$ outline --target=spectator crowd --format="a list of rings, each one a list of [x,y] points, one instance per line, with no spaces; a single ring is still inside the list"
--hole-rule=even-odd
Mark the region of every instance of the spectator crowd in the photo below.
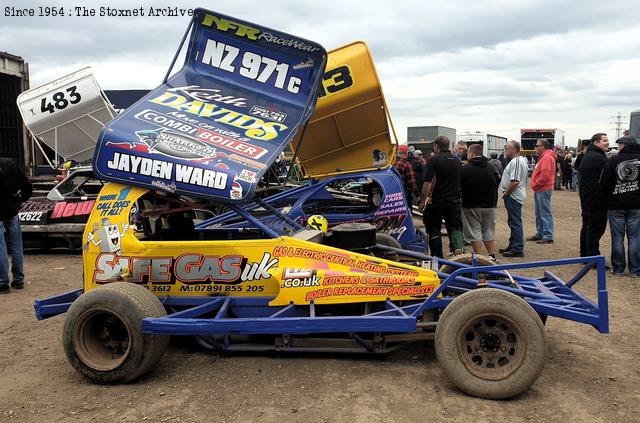
[[[529,181],[529,162],[520,153],[520,143],[510,140],[499,158],[496,152],[485,158],[481,145],[459,142],[453,153],[447,136],[440,136],[435,139],[433,152],[427,161],[421,151],[406,145],[399,145],[394,167],[401,176],[407,201],[419,207],[428,237],[431,256],[444,257],[441,236],[441,228],[443,221],[449,238],[449,252],[455,255],[462,254],[467,244],[475,254],[488,254],[495,262],[495,210],[499,200],[504,203],[510,235],[507,246],[497,251],[505,257],[524,257],[525,241],[522,211],[527,195],[525,186],[530,185],[534,196],[536,232],[525,240],[542,244],[552,244],[554,240],[554,221],[551,203],[553,191],[567,189],[579,192],[582,224],[579,244],[580,256],[585,257],[600,255],[600,241],[608,225],[611,236],[611,272],[621,276],[627,268],[631,277],[640,277],[640,142],[635,136],[626,135],[617,140],[617,150],[610,149],[608,136],[604,133],[597,133],[581,143],[579,152],[551,148],[547,139],[538,139],[535,145],[537,159]],[[28,178],[12,160],[0,157],[0,294],[24,287],[22,240],[18,213],[21,204],[31,196],[32,188]],[[9,267],[9,254],[13,258]]]
[[[427,161],[421,151],[405,145],[399,146],[395,167],[402,177],[408,202],[417,205],[422,214],[432,256],[444,257],[441,235],[442,222],[449,237],[449,253],[456,255],[463,253],[467,245],[475,254],[488,254],[495,262],[495,210],[499,200],[505,206],[510,234],[507,246],[497,251],[505,257],[523,257],[525,253],[525,241],[551,245],[554,241],[554,219],[552,209],[552,195],[555,190],[579,191],[582,225],[580,236],[580,257],[600,255],[599,244],[608,224],[612,240],[611,265],[606,267],[617,275],[623,275],[627,266],[631,277],[640,277],[640,143],[636,137],[627,135],[617,140],[617,150],[610,148],[607,134],[597,133],[589,140],[583,140],[577,151],[553,148],[547,139],[537,139],[535,168],[529,173],[529,160],[520,154],[520,144],[516,141],[509,141],[500,157],[495,151],[488,157],[483,156],[482,145],[459,142],[453,149],[447,136],[440,136],[435,139],[433,152]],[[527,196],[527,184],[531,187],[535,209],[535,233],[525,239],[522,212]]]

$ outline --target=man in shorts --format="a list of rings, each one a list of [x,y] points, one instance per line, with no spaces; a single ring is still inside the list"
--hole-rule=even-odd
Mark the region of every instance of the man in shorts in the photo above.
[[[462,213],[463,226],[465,239],[469,240],[475,254],[481,254],[483,243],[488,255],[495,259],[495,210],[497,202],[497,191],[500,180],[499,173],[495,167],[489,163],[488,158],[482,155],[482,145],[474,144],[469,147],[467,151],[468,163],[463,166],[461,171]]]

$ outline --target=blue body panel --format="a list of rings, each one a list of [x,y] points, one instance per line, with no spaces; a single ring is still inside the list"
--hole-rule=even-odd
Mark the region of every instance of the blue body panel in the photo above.
[[[251,198],[257,182],[312,114],[326,61],[326,52],[320,45],[297,37],[202,9],[196,9],[192,24],[192,30],[183,67],[163,84],[149,93],[113,120],[101,131],[94,154],[93,167],[98,177],[106,180],[226,203],[239,203]]]

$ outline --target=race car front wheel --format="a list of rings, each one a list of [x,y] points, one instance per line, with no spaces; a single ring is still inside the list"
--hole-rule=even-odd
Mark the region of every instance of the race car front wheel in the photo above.
[[[144,335],[141,330],[142,320],[146,317],[162,317],[166,315],[166,311],[156,296],[143,287],[135,284],[118,282],[99,287],[80,296],[70,307],[65,321],[63,341],[65,352],[70,363],[82,376],[96,383],[123,383],[131,381],[148,372],[160,359],[167,348],[169,336]]]
[[[517,395],[527,390],[537,379],[541,373],[545,363],[546,345],[544,326],[534,309],[518,296],[500,289],[480,288],[466,293],[458,297],[446,307],[437,324],[435,338],[435,347],[439,363],[447,376],[456,387],[473,396],[490,399],[506,399]]]

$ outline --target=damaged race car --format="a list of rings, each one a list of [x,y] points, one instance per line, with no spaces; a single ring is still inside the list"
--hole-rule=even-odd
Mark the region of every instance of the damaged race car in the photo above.
[[[361,221],[317,229],[305,227],[268,201],[254,200],[257,182],[286,146],[297,136],[297,150],[308,141],[306,137],[324,76],[327,55],[323,47],[314,42],[207,10],[197,9],[182,43],[187,40],[184,67],[106,126],[100,135],[93,160],[94,172],[106,183],[98,195],[83,236],[83,288],[35,302],[38,320],[64,313],[63,345],[70,364],[84,377],[96,383],[130,383],[151,370],[167,349],[169,336],[197,336],[223,351],[320,351],[385,353],[415,341],[434,340],[439,363],[453,384],[466,393],[483,398],[508,398],[527,390],[543,371],[546,347],[544,321],[548,315],[591,325],[601,332],[608,333],[608,309],[603,256],[539,262],[483,266],[480,258],[472,256],[469,263],[443,260],[376,242],[376,226]],[[223,204],[243,223],[195,225],[187,211],[209,204]],[[592,301],[572,288],[593,268],[597,269],[597,302]],[[581,269],[566,283],[547,268],[582,263]],[[516,269],[544,269],[538,278],[511,273]],[[332,205],[318,200],[307,208],[310,214]],[[378,149],[372,142],[370,154],[357,160],[370,160]],[[385,113],[377,104],[371,104],[371,113]],[[372,82],[353,78],[354,86]],[[314,142],[330,144],[336,140],[320,139]]]
[[[26,248],[41,248],[45,249],[59,247],[73,249],[79,249],[82,242],[82,235],[98,194],[102,188],[103,184],[93,173],[91,167],[81,167],[71,170],[70,174],[44,196],[35,196],[23,203],[18,215],[21,223],[24,244]]]

